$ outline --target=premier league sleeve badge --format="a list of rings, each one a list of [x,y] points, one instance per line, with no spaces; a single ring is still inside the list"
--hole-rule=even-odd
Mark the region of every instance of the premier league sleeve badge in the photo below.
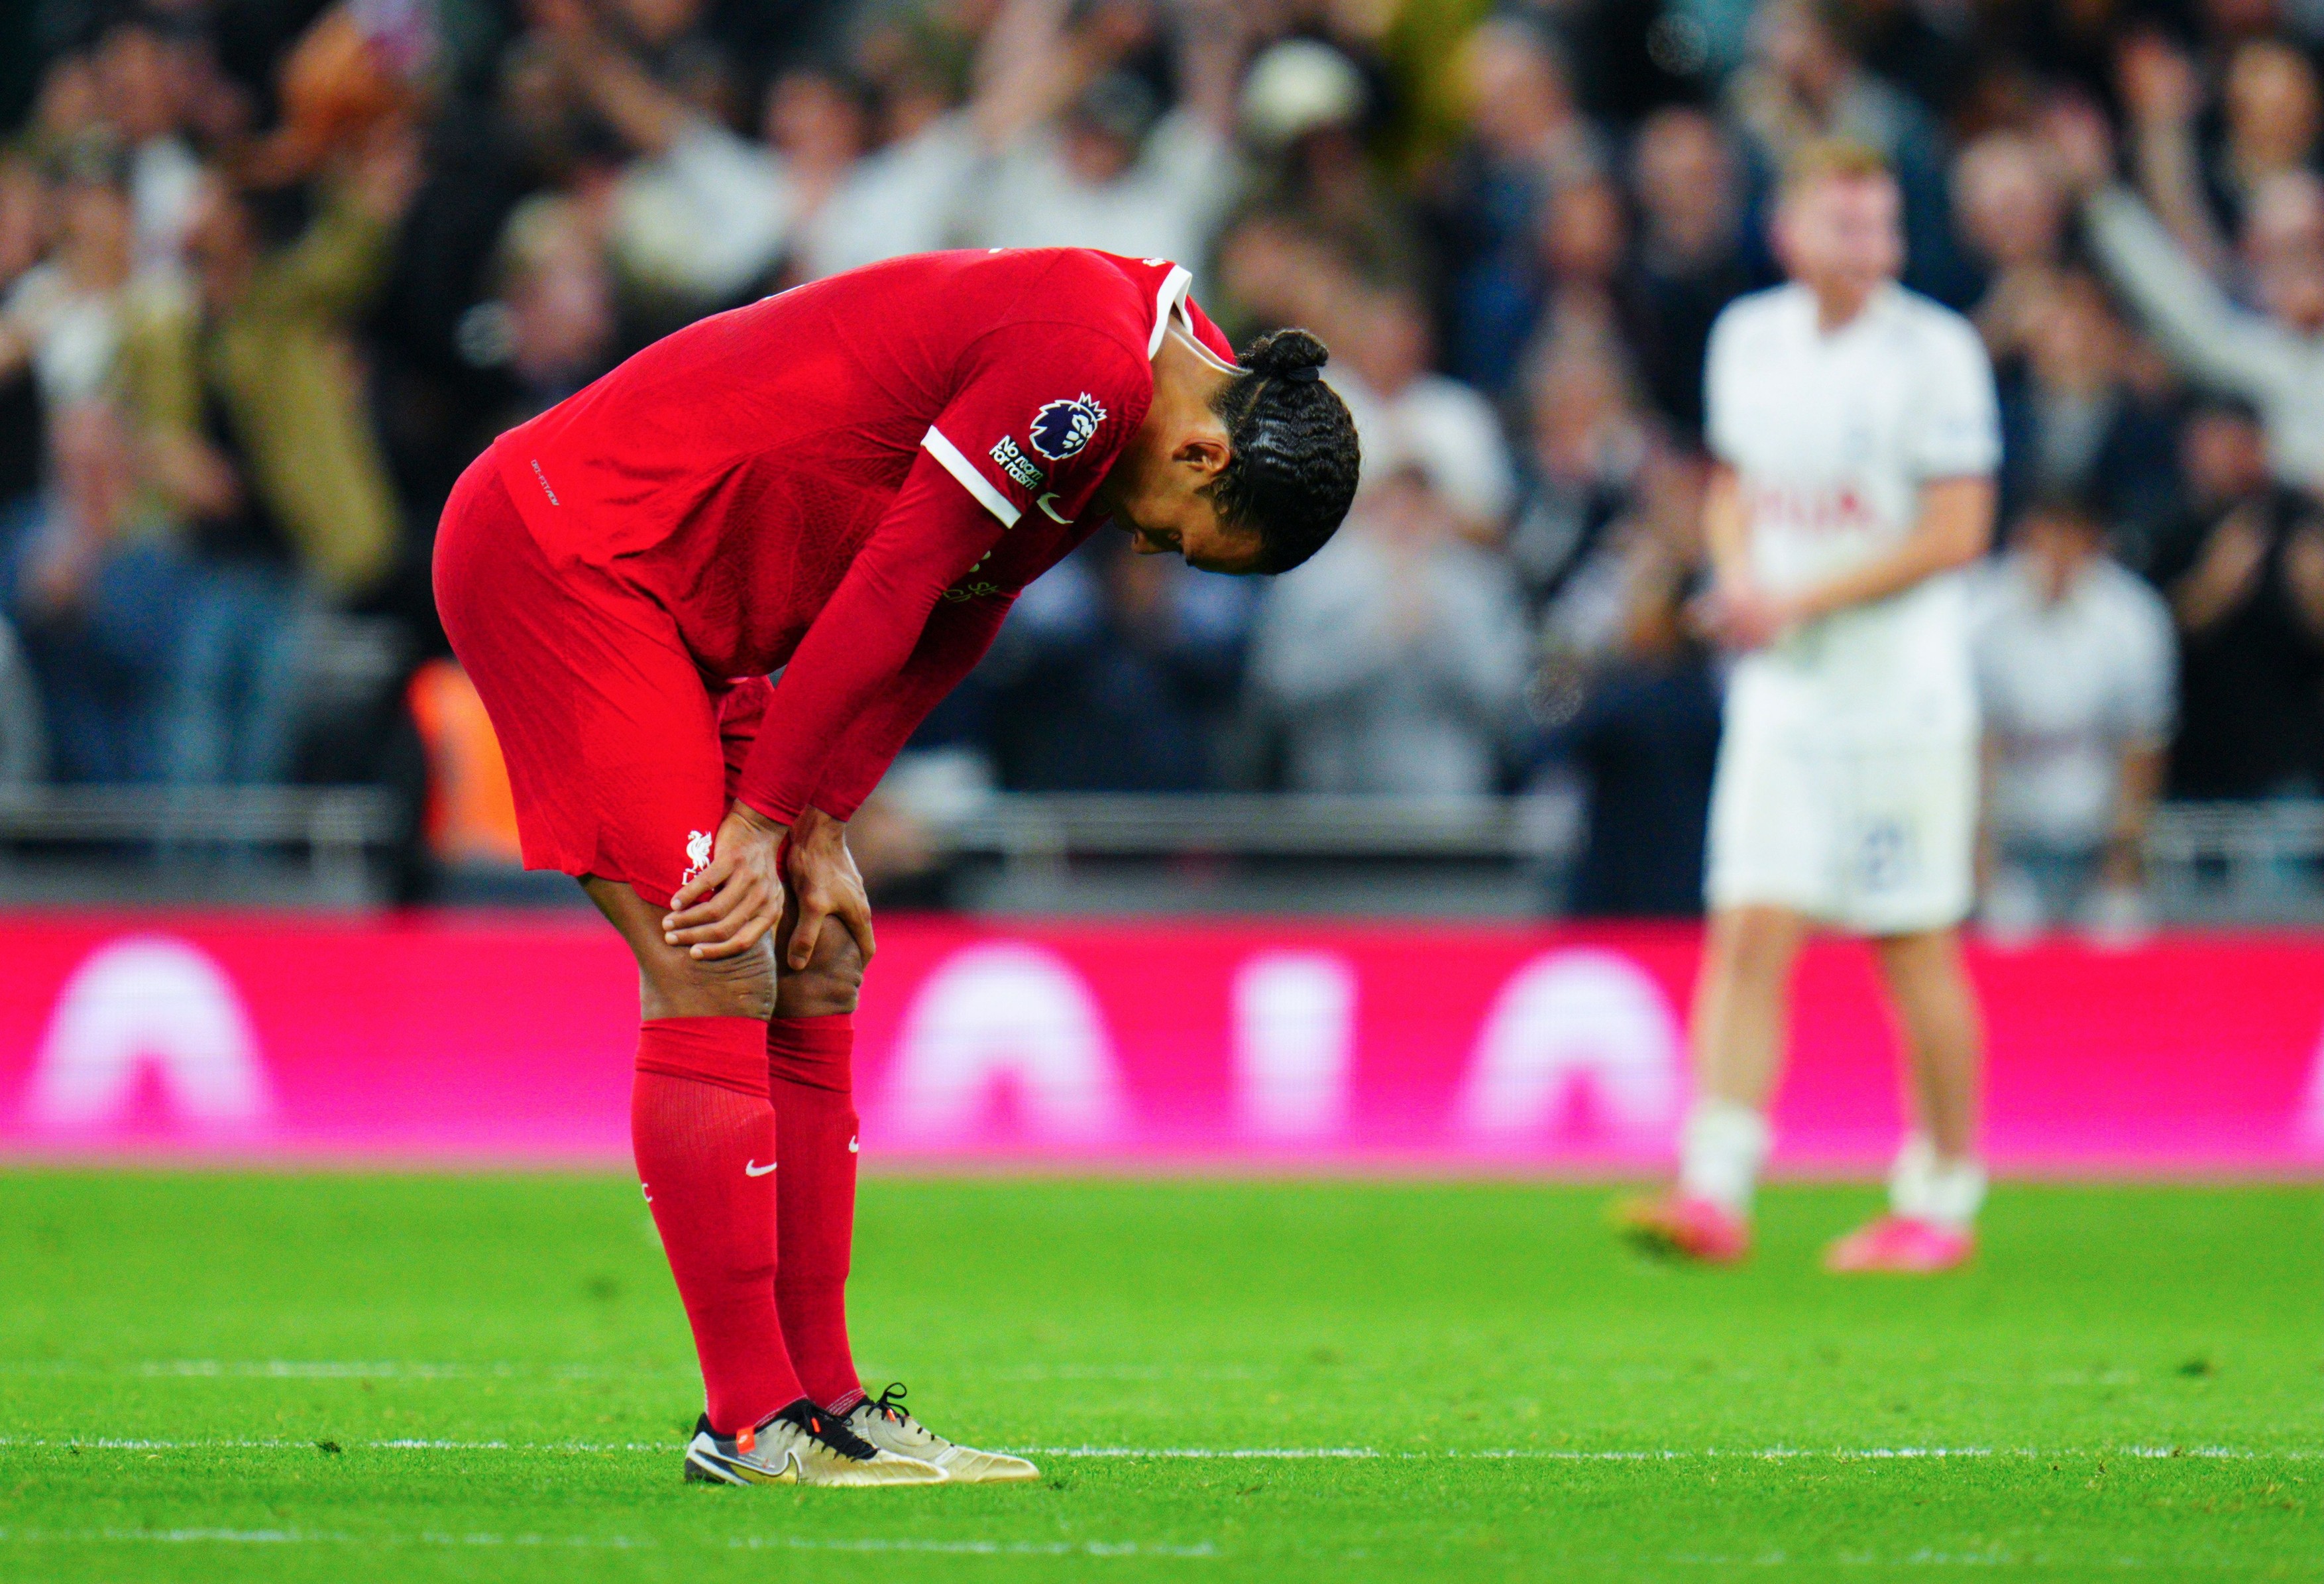
[[[1054,400],[1042,406],[1034,416],[1028,433],[1030,445],[1038,455],[1053,462],[1062,461],[1082,451],[1107,417],[1107,411],[1092,394],[1084,392],[1075,398]]]

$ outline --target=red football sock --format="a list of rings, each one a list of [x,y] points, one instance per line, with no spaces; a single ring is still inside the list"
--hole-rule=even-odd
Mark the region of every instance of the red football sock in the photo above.
[[[776,1128],[768,1097],[762,1026],[754,1019],[724,1017],[649,1019],[641,1027],[632,1098],[632,1139],[639,1173],[696,1340],[712,1428],[725,1436],[750,1427],[805,1395],[789,1359],[772,1293],[776,1250]]]
[[[809,1395],[834,1414],[844,1414],[864,1395],[849,1348],[844,1292],[849,1269],[857,1171],[857,1119],[852,1099],[852,1015],[772,1019],[767,1028],[766,1056],[782,1164],[779,1193],[779,1257],[773,1285],[785,1340]]]

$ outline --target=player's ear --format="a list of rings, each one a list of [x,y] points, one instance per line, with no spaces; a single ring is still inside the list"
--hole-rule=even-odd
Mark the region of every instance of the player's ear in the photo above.
[[[1173,451],[1172,459],[1175,464],[1193,469],[1199,476],[1193,481],[1197,489],[1207,486],[1223,472],[1232,458],[1231,445],[1222,429],[1195,430],[1184,437]]]

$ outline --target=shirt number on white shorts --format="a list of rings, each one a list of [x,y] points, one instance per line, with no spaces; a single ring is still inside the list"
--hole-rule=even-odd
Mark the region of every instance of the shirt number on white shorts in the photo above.
[[[1909,882],[1917,866],[1911,834],[1904,822],[1894,818],[1876,818],[1867,822],[1862,830],[1858,854],[1860,884],[1868,891],[1890,890]]]

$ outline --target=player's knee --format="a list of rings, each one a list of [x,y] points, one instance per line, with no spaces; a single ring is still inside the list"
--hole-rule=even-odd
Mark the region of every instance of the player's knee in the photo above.
[[[1780,909],[1743,907],[1721,916],[1717,926],[1718,947],[1730,972],[1744,976],[1767,976],[1787,972],[1796,950],[1800,931],[1795,918]]]
[[[1897,990],[1942,995],[1966,981],[1957,932],[1948,928],[1879,937],[1873,944],[1885,975]]]
[[[845,928],[835,921],[825,924],[807,968],[782,973],[777,991],[776,1015],[788,1018],[851,1014],[856,1010],[866,963],[859,944]]]
[[[645,969],[645,997],[648,1017],[739,1017],[765,1022],[776,1010],[776,981],[771,944],[764,939],[751,950],[732,957],[703,960],[677,954],[658,960]]]

